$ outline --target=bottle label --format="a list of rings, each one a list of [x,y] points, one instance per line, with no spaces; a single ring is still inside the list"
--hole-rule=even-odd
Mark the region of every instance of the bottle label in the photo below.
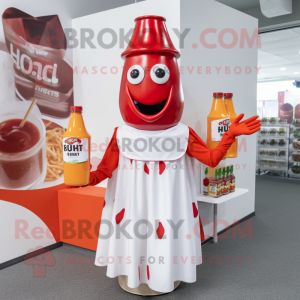
[[[203,186],[203,191],[204,193],[208,193],[208,186]]]
[[[222,138],[225,133],[229,130],[230,120],[229,118],[225,118],[223,119],[215,120],[211,121],[211,138],[213,142],[217,142],[221,141]]]
[[[222,194],[223,192],[224,194],[224,184],[222,182],[220,190]]]
[[[89,147],[88,138],[84,138],[66,137],[68,138],[63,138],[63,161],[66,163],[72,164],[76,164],[80,163],[87,162],[89,157]]]
[[[230,181],[229,179],[226,183],[227,188],[229,191],[230,185],[231,187]]]
[[[216,197],[217,195],[217,184],[210,183],[209,188],[209,195],[213,197]]]
[[[230,190],[233,191],[235,190],[235,179],[232,179],[231,184]]]

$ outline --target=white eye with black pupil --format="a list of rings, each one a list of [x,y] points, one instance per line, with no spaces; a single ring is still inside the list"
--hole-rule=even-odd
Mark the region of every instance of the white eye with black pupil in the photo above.
[[[137,69],[133,69],[130,73],[131,78],[134,79],[138,78],[138,77],[140,73]]]
[[[136,85],[140,83],[141,83],[144,78],[145,72],[144,74],[144,70],[141,66],[137,65],[134,65],[128,69],[127,76],[128,81],[132,84]]]
[[[150,73],[151,78],[154,82],[158,84],[162,84],[166,83],[169,79],[170,75],[170,72],[167,66],[163,64],[158,64],[154,66],[153,66]]]

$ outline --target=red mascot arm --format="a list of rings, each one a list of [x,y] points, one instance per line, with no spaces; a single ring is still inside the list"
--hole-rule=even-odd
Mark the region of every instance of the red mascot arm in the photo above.
[[[194,130],[189,127],[189,138],[187,152],[186,152],[190,157],[194,157],[199,161],[208,166],[213,168],[216,167],[225,155],[227,151],[235,140],[235,138],[230,136],[228,133],[225,133],[222,138],[218,145],[215,149],[209,149],[207,145],[203,141],[195,132]]]
[[[241,122],[238,122],[243,118],[244,114],[241,114],[233,121],[229,129],[223,136],[217,147],[214,149],[209,149],[199,136],[189,126],[189,139],[187,151],[188,156],[195,158],[204,164],[210,167],[216,167],[225,155],[227,151],[235,140],[235,137],[239,136],[243,134],[248,135],[252,134],[260,130],[261,123],[260,120],[257,120],[258,116],[254,116]]]
[[[111,178],[112,176],[113,171],[118,167],[119,155],[119,150],[118,148],[116,136],[117,132],[117,128],[115,128],[113,136],[101,161],[99,165],[98,166],[96,171],[90,173],[90,180],[89,185],[96,185],[107,178]]]

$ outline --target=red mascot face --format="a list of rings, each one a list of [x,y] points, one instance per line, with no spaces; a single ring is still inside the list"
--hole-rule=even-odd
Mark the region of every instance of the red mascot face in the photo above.
[[[183,110],[183,98],[181,94],[179,68],[178,70],[177,59],[180,55],[172,43],[165,24],[166,19],[159,16],[143,16],[135,19],[136,24],[133,34],[126,50],[122,53],[122,57],[125,59],[120,90],[120,97],[119,101],[121,114],[126,124],[141,130],[163,130],[174,126],[179,123]]]
[[[146,54],[127,56],[126,58],[121,82],[120,97],[120,110],[125,123],[138,129],[147,130],[161,130],[169,128],[176,125],[180,121],[182,114],[184,105],[180,87],[180,76],[176,58],[172,55]]]

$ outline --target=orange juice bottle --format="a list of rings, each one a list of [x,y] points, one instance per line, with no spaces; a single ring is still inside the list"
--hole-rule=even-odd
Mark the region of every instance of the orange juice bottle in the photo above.
[[[216,148],[218,144],[221,140],[222,136],[228,131],[230,122],[229,116],[226,110],[223,99],[223,93],[214,93],[213,95],[214,97],[212,107],[210,113],[207,118],[207,146],[211,149],[212,149]],[[224,159],[226,158],[226,154],[223,158]]]
[[[90,144],[91,140],[90,136],[86,130],[83,119],[82,114],[82,106],[71,106],[71,113],[69,123],[67,130],[63,136],[63,149],[64,171],[64,181],[66,185],[73,186],[84,186],[89,184],[90,172]]]
[[[224,102],[226,110],[230,118],[230,123],[232,123],[237,116],[237,115],[234,108],[233,101],[232,99],[233,95],[232,93],[225,93],[224,96]],[[237,139],[236,137],[235,141],[228,150],[226,156],[228,158],[232,158],[237,157],[237,150],[238,144]]]

